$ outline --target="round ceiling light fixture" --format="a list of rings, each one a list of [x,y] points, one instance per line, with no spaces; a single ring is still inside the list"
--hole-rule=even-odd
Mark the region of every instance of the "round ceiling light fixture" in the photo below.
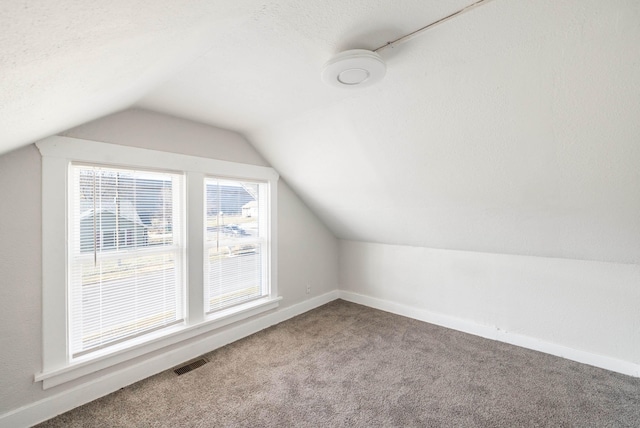
[[[386,66],[384,61],[379,54],[369,50],[363,49],[353,49],[338,54],[325,63],[322,74],[322,78],[325,83],[331,86],[345,88],[359,88],[369,86],[381,80],[384,76],[386,72]]]

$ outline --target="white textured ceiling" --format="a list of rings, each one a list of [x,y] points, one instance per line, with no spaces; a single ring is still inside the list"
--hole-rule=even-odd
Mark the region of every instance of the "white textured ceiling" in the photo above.
[[[0,82],[0,151],[132,104],[239,131],[247,137],[339,237],[367,241],[455,249],[640,263],[640,2],[633,0],[493,0],[399,47],[382,53],[389,67],[382,83],[362,90],[344,91],[324,86],[320,80],[321,65],[334,54],[348,48],[374,48],[467,5],[472,0],[404,1],[341,0],[221,1],[113,1],[100,6],[90,2],[63,0],[52,2],[2,2],[0,40],[2,75]]]
[[[236,24],[245,15],[248,2],[236,1],[215,2],[208,0],[191,0],[187,2],[164,0],[120,0],[98,1],[74,0],[1,0],[0,5],[0,153],[129,106],[151,89],[212,47],[212,35]]]

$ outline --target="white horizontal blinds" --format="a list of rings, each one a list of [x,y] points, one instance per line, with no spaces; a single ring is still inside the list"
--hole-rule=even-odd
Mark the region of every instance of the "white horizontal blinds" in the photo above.
[[[69,314],[70,354],[74,357],[183,321],[184,253],[183,237],[184,221],[182,197],[183,178],[180,174],[78,165],[72,165],[70,182],[69,273],[68,277],[70,301]]]
[[[205,282],[205,311],[209,313],[269,295],[268,276],[266,272],[268,257],[267,244],[268,230],[266,226],[268,217],[266,198],[267,190],[267,183],[240,181],[210,177],[205,179],[206,217],[204,274]]]

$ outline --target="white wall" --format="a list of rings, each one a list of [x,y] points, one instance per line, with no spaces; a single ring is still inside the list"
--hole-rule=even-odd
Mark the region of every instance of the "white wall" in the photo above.
[[[41,292],[42,283],[41,274],[41,157],[34,144],[0,156],[0,269],[0,359],[2,366],[0,373],[0,427],[3,414],[60,395],[82,384],[77,381],[44,391],[39,383],[33,383],[33,375],[41,370],[42,341]],[[337,240],[281,179],[278,186],[279,238],[278,244],[279,262],[279,295],[284,297],[277,312],[289,310],[296,304],[302,304],[336,289],[338,280]],[[67,136],[260,165],[268,165],[243,137],[235,133],[143,110],[129,110],[84,125],[66,132]],[[110,370],[113,372],[134,365],[145,359],[139,359]],[[88,380],[94,381],[109,372],[105,371]],[[306,294],[307,283],[312,283],[311,294]],[[151,358],[159,353],[144,358]]]
[[[345,298],[454,328],[563,356],[636,376],[640,376],[640,271],[638,265],[434,249],[358,242],[340,240],[340,289]]]

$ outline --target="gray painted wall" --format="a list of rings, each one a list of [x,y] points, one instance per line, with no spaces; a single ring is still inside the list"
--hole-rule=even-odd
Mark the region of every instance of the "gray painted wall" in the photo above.
[[[0,375],[0,415],[57,394],[79,384],[72,382],[44,391],[39,383],[33,383],[33,375],[41,370],[42,340],[41,277],[41,157],[35,146],[31,145],[0,156],[0,261],[0,360],[2,364]],[[266,166],[265,161],[241,135],[232,132],[142,110],[128,110],[81,126],[64,133],[66,136]],[[279,264],[279,293],[283,298],[280,310],[337,288],[337,240],[281,179],[278,188],[279,235],[278,240]],[[312,286],[310,294],[306,294],[306,287],[309,282]],[[139,362],[135,360],[112,370]]]

